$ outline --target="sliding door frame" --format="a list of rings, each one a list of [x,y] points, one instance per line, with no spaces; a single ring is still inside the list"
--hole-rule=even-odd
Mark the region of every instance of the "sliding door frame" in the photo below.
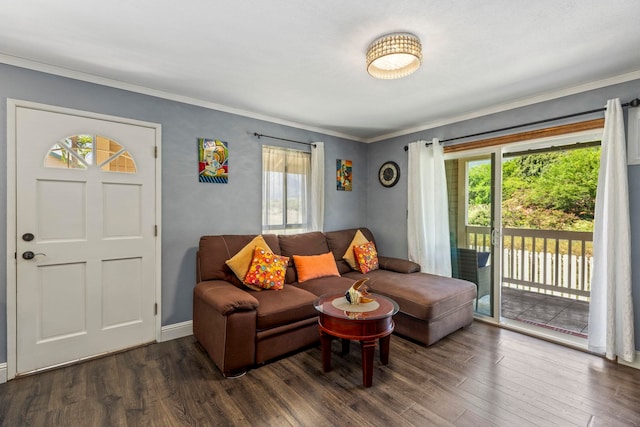
[[[450,153],[445,153],[444,160],[469,160],[490,157],[492,174],[491,196],[492,200],[491,205],[492,209],[491,216],[491,259],[492,273],[491,277],[492,295],[492,315],[488,315],[475,312],[475,317],[496,324],[500,324],[500,301],[502,262],[501,258],[502,244],[501,238],[502,220],[501,198],[502,178],[502,169],[501,165],[502,151],[502,147],[498,147],[479,148],[466,151],[458,151]],[[464,174],[464,179],[460,179],[459,182],[464,182],[465,190],[466,194],[467,177],[466,168],[462,171],[460,177]],[[465,220],[466,223],[467,201],[465,196],[464,202]],[[499,193],[499,202],[496,204],[496,194]],[[455,224],[455,227],[460,227],[460,224]],[[460,202],[462,202],[462,198],[459,194]]]
[[[504,139],[501,144],[493,144],[479,145],[473,142],[466,144],[462,144],[458,147],[454,146],[445,147],[444,160],[463,160],[491,156],[492,172],[492,247],[491,254],[492,274],[492,316],[475,313],[477,319],[536,336],[576,348],[582,349],[583,344],[561,333],[547,330],[530,325],[525,325],[501,317],[501,287],[503,264],[502,217],[502,162],[505,154],[549,147],[569,146],[585,139],[601,140],[603,128],[592,128],[603,121],[589,121],[585,130],[576,125],[556,127],[549,135],[532,139],[524,137],[520,142],[517,135],[496,138],[496,140]],[[570,133],[560,133],[555,130],[559,128],[565,128]],[[466,145],[469,149],[462,149],[462,145]]]

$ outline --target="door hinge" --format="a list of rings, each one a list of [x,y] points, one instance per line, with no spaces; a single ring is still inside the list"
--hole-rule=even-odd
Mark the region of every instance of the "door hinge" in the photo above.
[[[158,226],[156,225],[154,225],[154,236],[157,237],[158,235]]]
[[[154,148],[154,157],[157,158],[158,158],[158,148],[156,145]]]
[[[158,305],[156,302],[154,305],[154,315],[156,315],[157,317],[158,311]]]

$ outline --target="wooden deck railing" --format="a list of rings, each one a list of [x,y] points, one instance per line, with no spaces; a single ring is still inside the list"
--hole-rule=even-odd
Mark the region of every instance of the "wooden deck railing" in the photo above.
[[[593,262],[592,232],[583,232],[505,228],[502,230],[503,256],[502,284],[513,288],[548,293],[553,295],[585,300],[589,300],[591,285],[590,281]],[[467,226],[468,247],[481,251],[489,251],[491,239],[489,227]]]

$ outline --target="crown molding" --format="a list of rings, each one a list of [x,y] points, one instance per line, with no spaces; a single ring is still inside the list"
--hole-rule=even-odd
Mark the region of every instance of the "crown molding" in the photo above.
[[[490,107],[459,115],[451,116],[406,129],[369,138],[362,138],[343,133],[286,120],[263,114],[240,109],[195,98],[179,95],[164,91],[124,82],[100,76],[0,53],[0,63],[82,81],[188,104],[294,128],[364,143],[372,143],[423,131],[459,122],[489,115],[560,98],[633,80],[640,79],[640,70],[555,91],[546,92],[542,94]]]
[[[640,79],[640,69],[632,72],[600,80],[571,87],[555,91],[546,92],[542,94],[531,97],[478,110],[460,115],[452,116],[426,123],[422,125],[395,132],[382,135],[365,140],[364,142],[368,143],[377,142],[426,130],[463,121],[477,118],[514,109],[560,98],[600,88],[630,81]]]
[[[366,143],[365,139],[342,133],[279,118],[263,114],[240,109],[195,98],[176,94],[160,90],[124,82],[88,73],[81,72],[53,65],[4,54],[0,54],[0,62],[5,64],[86,82],[123,90],[205,108],[263,121],[327,135]]]

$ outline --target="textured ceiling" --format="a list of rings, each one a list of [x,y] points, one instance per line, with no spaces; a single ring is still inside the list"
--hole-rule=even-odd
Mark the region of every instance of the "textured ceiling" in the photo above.
[[[165,93],[249,115],[272,117],[279,121],[364,141],[370,141],[485,111],[604,80],[640,77],[640,1],[636,0],[393,0],[326,0],[314,2],[294,0],[249,1],[193,0],[117,0],[103,1],[53,0],[3,0],[0,9],[0,61],[38,68],[49,67],[64,75],[95,77]],[[415,33],[423,42],[423,65],[415,74],[400,80],[374,80],[365,71],[365,52],[369,43],[379,36],[396,31]]]

